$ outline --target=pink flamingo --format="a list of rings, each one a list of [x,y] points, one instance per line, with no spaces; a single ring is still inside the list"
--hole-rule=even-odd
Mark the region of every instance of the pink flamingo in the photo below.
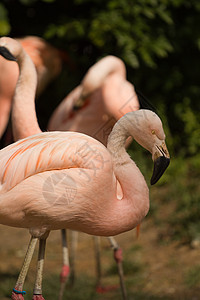
[[[146,215],[149,209],[149,190],[142,174],[126,152],[125,147],[126,139],[131,135],[138,143],[151,152],[154,163],[154,170],[151,180],[151,184],[156,183],[162,175],[169,163],[169,154],[165,142],[165,136],[161,121],[157,115],[151,111],[143,110],[128,113],[117,122],[109,136],[107,148],[95,139],[84,134],[72,132],[51,132],[41,133],[37,120],[35,110],[35,93],[37,82],[37,75],[32,61],[19,43],[15,40],[5,37],[0,39],[0,54],[11,60],[17,60],[19,67],[20,73],[13,100],[12,120],[14,137],[22,139],[6,147],[0,151],[1,168],[0,173],[0,223],[5,225],[29,229],[31,238],[22,268],[14,290],[12,294],[12,299],[23,299],[23,286],[28,269],[37,240],[39,238],[39,250],[37,271],[33,299],[43,300],[42,291],[42,278],[46,240],[50,231],[66,228],[100,236],[109,236],[118,234],[132,229],[138,225]],[[29,137],[23,139],[24,131]],[[25,125],[23,135],[20,128]],[[35,133],[32,137],[31,132]]]
[[[107,142],[108,136],[114,125],[123,115],[131,111],[139,110],[140,105],[134,87],[126,78],[126,67],[122,60],[114,56],[107,56],[100,60],[90,68],[84,77],[80,85],[73,90],[61,103],[54,112],[49,122],[48,129],[53,131],[58,130],[64,131],[68,130],[72,131],[81,132],[95,138],[101,142],[106,146]],[[114,239],[110,236],[109,240],[114,251],[114,257],[117,263],[123,298],[126,299],[126,295],[125,286],[123,280],[122,258],[121,249]],[[61,295],[62,295],[67,277],[69,273],[68,258],[64,255],[63,258],[63,269],[61,273]],[[96,256],[97,260],[97,291],[102,291],[103,289],[100,283],[101,273],[100,261],[98,245],[99,245],[98,241],[95,241],[97,252]],[[63,254],[69,254],[66,248],[66,234],[64,228],[62,232],[63,246]],[[72,256],[72,261],[71,271],[72,281],[74,278],[74,256]],[[77,238],[73,232],[73,239]],[[73,255],[75,251],[74,248],[73,251]]]
[[[92,66],[85,75],[80,85],[73,90],[61,103],[54,112],[50,119],[48,126],[48,130],[58,130],[63,131],[70,130],[84,133],[95,138],[106,145],[108,136],[115,122],[127,112],[138,110],[140,106],[134,87],[130,82],[126,80],[126,69],[122,60],[114,56],[107,56]]]
[[[46,87],[54,78],[58,76],[61,71],[62,67],[62,61],[68,61],[67,54],[59,50],[52,46],[43,39],[39,37],[33,36],[27,36],[23,38],[17,39],[34,62],[37,71],[38,83],[36,91],[36,95],[38,96],[44,91]],[[12,102],[13,97],[17,81],[19,76],[19,72],[17,64],[7,61],[1,57],[0,58],[0,119],[0,140],[5,130],[9,119]],[[7,136],[6,146],[11,141],[11,137]]]

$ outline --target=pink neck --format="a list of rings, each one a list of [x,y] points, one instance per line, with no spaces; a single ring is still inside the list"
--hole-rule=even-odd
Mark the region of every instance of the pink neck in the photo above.
[[[40,133],[41,131],[38,124],[35,108],[35,94],[37,82],[37,76],[35,68],[32,61],[23,49],[17,59],[20,73],[15,92],[13,100],[12,117],[13,131],[14,139],[16,140],[24,138],[37,133]]]
[[[148,212],[149,208],[149,191],[146,183],[143,176],[138,168],[132,160],[128,163],[115,168],[115,174],[120,185],[122,190],[122,199],[120,200],[121,196],[117,201],[117,203],[113,212],[116,221],[115,221],[118,225],[121,232],[133,229],[141,222]]]
[[[130,134],[128,128],[131,123],[127,123],[127,119],[122,117],[115,125],[109,137],[107,147],[111,154],[113,158],[114,170],[115,175],[121,188],[121,196],[116,200],[117,202],[113,210],[113,214],[115,222],[119,226],[119,230],[124,231],[130,230],[135,227],[140,223],[147,213],[149,209],[149,190],[147,186],[146,182],[142,174],[139,169],[134,162],[130,158],[125,149],[125,143],[127,138]]]

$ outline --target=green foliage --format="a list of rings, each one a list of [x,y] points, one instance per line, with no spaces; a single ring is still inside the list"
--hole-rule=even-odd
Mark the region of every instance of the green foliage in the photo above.
[[[83,39],[100,51],[104,55],[115,52],[129,65],[135,68],[140,67],[140,60],[150,67],[156,67],[155,57],[166,57],[172,50],[172,45],[165,35],[162,27],[165,25],[171,26],[173,22],[170,16],[170,12],[166,9],[166,5],[163,5],[162,1],[135,1],[134,6],[131,1],[127,0],[115,1],[114,0],[98,2],[88,1],[81,1],[75,1],[75,8],[77,4],[77,18],[73,15],[68,18],[61,18],[63,22],[60,21],[49,24],[44,34],[48,38],[57,36],[61,38],[67,36],[68,41],[73,41],[79,39]],[[80,10],[84,12],[87,10],[87,14],[80,14]],[[151,26],[155,23],[156,25],[152,31]]]
[[[10,26],[8,18],[7,10],[5,9],[4,5],[0,3],[0,35],[7,35],[10,31]]]
[[[185,97],[182,104],[178,102],[175,106],[175,111],[177,116],[179,117],[183,124],[183,134],[181,137],[182,141],[180,140],[181,146],[185,145],[188,153],[192,155],[193,155],[199,151],[200,147],[200,111],[195,111],[192,109],[191,102],[190,98]]]
[[[160,3],[157,7],[152,0],[147,3],[139,1],[135,1],[134,5],[129,1],[107,1],[107,9],[96,14],[96,18],[92,20],[89,35],[92,42],[98,47],[109,49],[112,41],[121,53],[123,59],[132,67],[139,67],[139,59],[141,59],[148,65],[153,67],[155,65],[154,56],[166,56],[167,54],[172,48],[169,42],[165,37],[159,27],[152,31],[150,28],[151,23],[155,20],[161,24],[164,23],[171,23],[171,20],[167,12],[163,10],[164,6]]]
[[[174,157],[170,167],[168,170],[166,177],[168,183],[166,197],[165,201],[162,196],[162,202],[172,202],[175,208],[173,212],[160,220],[165,226],[165,232],[163,235],[165,239],[167,232],[170,232],[170,238],[179,240],[185,243],[190,243],[195,240],[199,240],[200,236],[200,221],[199,217],[200,213],[200,190],[199,186],[200,170],[200,155],[196,155],[184,161],[184,158],[180,156]]]

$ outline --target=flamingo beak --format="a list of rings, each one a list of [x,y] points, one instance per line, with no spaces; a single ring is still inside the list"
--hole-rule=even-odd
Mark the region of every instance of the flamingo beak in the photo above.
[[[0,46],[0,55],[1,55],[6,59],[12,61],[16,61],[16,59],[10,52],[6,47],[2,46]]]
[[[170,158],[169,153],[166,146],[165,142],[163,142],[162,145],[158,146],[156,144],[156,149],[153,155],[154,165],[153,174],[151,178],[151,185],[155,184],[161,177],[167,168],[170,162]]]

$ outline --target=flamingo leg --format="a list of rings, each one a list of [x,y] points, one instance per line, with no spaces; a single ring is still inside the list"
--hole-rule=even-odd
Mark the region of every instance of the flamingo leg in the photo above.
[[[63,259],[63,263],[62,270],[60,276],[60,281],[61,283],[59,296],[59,300],[62,300],[65,287],[70,271],[69,260],[69,254],[67,242],[67,233],[65,229],[62,229],[61,231],[62,241]]]
[[[114,258],[117,264],[119,277],[120,281],[121,290],[122,294],[122,298],[123,300],[127,300],[127,293],[124,280],[124,275],[122,261],[122,250],[119,246],[116,241],[113,237],[108,237],[108,239],[114,252]]]
[[[33,292],[33,296],[32,300],[45,300],[42,295],[42,279],[43,273],[44,261],[45,251],[46,243],[46,239],[47,237],[43,238],[40,238],[39,243],[39,248],[38,259],[37,270],[35,284]]]
[[[71,231],[71,250],[70,254],[71,252],[70,259],[70,282],[71,286],[73,286],[75,279],[76,275],[75,270],[75,261],[77,248],[78,240],[78,232],[76,231]]]
[[[20,273],[18,278],[14,289],[13,290],[11,298],[13,300],[22,300],[24,299],[23,295],[26,293],[23,289],[24,282],[29,268],[30,264],[34,251],[36,244],[38,239],[31,236],[31,237],[26,254],[24,260]]]
[[[101,280],[102,274],[101,265],[100,248],[100,237],[96,236],[93,236],[95,251],[96,270],[96,274],[97,278],[96,283],[96,291],[98,292],[102,290]]]

